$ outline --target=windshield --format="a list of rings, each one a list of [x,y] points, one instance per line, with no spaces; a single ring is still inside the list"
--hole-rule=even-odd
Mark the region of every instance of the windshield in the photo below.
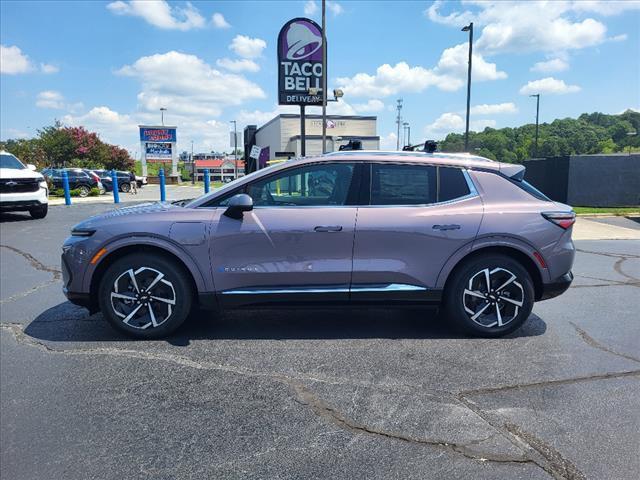
[[[11,154],[6,153],[2,153],[0,156],[0,168],[11,169],[24,169],[26,168],[16,157]]]

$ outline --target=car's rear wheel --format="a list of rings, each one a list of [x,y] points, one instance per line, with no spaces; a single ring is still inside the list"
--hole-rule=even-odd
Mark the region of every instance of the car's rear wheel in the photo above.
[[[122,192],[127,193],[131,190],[131,186],[130,183],[126,183],[126,182],[121,184],[120,189]]]
[[[477,257],[465,263],[455,270],[444,293],[445,316],[451,320],[458,329],[468,334],[485,337],[499,337],[515,331],[524,323],[531,313],[534,301],[534,289],[531,277],[525,268],[515,260],[507,256],[494,254],[484,257]]]
[[[32,218],[36,219],[40,219],[45,218],[48,212],[48,206],[47,204],[39,206],[30,209],[29,212]]]
[[[78,188],[79,194],[80,197],[84,197],[83,198],[88,196],[90,192],[90,188],[88,186],[84,185],[80,185]]]
[[[183,267],[176,262],[166,258],[146,253],[137,253],[124,256],[108,267],[101,280],[99,288],[99,302],[102,313],[113,327],[133,337],[147,339],[164,337],[175,331],[186,319],[191,309],[194,294],[188,274]]]

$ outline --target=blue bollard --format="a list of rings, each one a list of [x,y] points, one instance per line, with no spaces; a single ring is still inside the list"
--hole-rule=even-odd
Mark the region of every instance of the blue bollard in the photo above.
[[[62,180],[64,193],[65,201],[65,205],[71,205],[70,187],[69,186],[68,174],[66,170],[62,170]]]
[[[165,178],[164,169],[160,168],[159,172],[160,192],[160,201],[162,202],[166,202]]]
[[[116,204],[120,203],[119,196],[119,189],[117,175],[115,170],[112,170],[111,172],[113,191],[114,203],[117,203]]]
[[[210,187],[210,182],[209,169],[204,169],[204,190],[205,194],[209,193]]]

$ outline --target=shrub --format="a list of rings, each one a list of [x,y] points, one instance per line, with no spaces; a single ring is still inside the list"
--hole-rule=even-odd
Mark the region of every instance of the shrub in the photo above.
[[[89,196],[94,196],[92,197],[98,196],[100,195],[100,191],[99,189],[94,187],[90,191]]]

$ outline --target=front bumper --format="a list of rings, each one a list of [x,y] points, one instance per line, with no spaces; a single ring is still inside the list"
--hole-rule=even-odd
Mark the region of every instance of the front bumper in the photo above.
[[[48,204],[48,191],[46,188],[40,187],[38,191],[32,192],[8,193],[4,193],[0,194],[0,210],[5,211],[16,211],[27,210]]]
[[[542,285],[543,289],[542,294],[540,300],[544,300],[556,297],[560,295],[566,291],[570,286],[574,278],[574,277],[571,271],[570,271],[556,279],[552,282]]]

